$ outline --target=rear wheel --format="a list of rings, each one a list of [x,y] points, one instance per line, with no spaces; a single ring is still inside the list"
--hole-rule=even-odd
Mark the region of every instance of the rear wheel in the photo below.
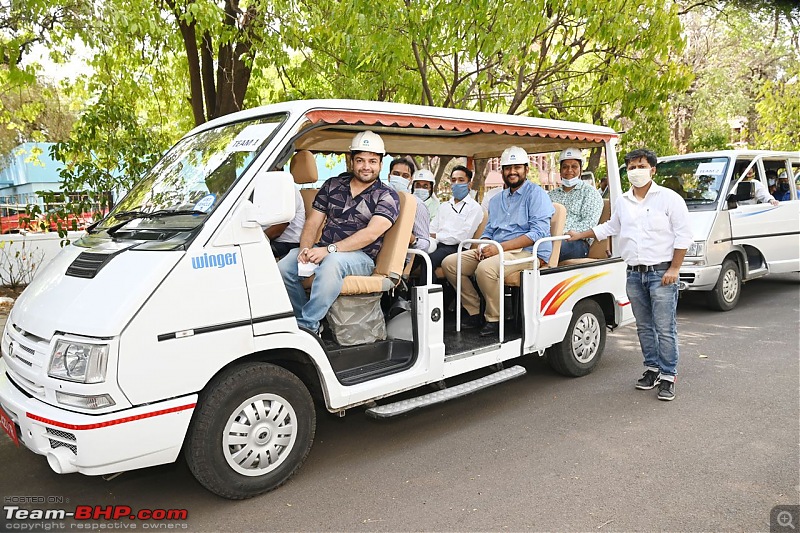
[[[186,459],[190,469],[197,480],[211,492],[228,499],[244,499],[275,489],[286,481],[300,467],[310,450],[315,430],[315,410],[310,394],[300,379],[284,368],[264,363],[252,363],[230,369],[215,379],[199,402],[187,435]]]
[[[740,295],[742,285],[740,271],[738,263],[734,260],[730,259],[726,259],[723,263],[720,275],[715,286],[708,295],[708,305],[713,309],[721,311],[728,311],[732,309],[737,305]]]
[[[590,373],[598,363],[602,355],[606,339],[606,326],[605,317],[599,305],[593,300],[583,300],[576,305],[573,310],[573,315],[564,340],[548,349],[547,355],[550,366],[558,373],[572,377],[579,377]]]

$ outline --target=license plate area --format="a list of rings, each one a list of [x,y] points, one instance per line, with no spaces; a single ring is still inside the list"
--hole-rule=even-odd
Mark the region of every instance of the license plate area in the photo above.
[[[20,444],[18,436],[17,427],[15,423],[2,407],[0,407],[0,426],[3,430],[11,439],[18,448]]]

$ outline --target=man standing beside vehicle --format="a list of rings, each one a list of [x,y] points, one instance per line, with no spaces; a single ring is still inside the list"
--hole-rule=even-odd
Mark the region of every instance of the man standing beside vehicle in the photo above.
[[[573,147],[563,150],[559,157],[561,186],[549,192],[551,201],[565,206],[567,212],[565,227],[566,231],[582,232],[590,229],[598,223],[603,209],[603,199],[595,188],[580,178],[584,161],[582,150]],[[562,242],[559,261],[563,260],[588,257],[590,243],[588,239]]]
[[[511,260],[531,257],[534,242],[550,235],[550,222],[555,210],[546,192],[539,186],[527,180],[529,158],[524,149],[515,146],[507,149],[502,153],[500,161],[504,182],[507,188],[490,200],[488,223],[481,237],[499,242],[503,249],[503,259]],[[495,245],[482,245],[476,250],[470,250],[462,253],[461,287],[463,306],[468,315],[463,322],[463,327],[479,327],[481,322],[480,312],[480,299],[469,277],[474,274],[486,301],[485,324],[480,332],[481,336],[499,335],[499,307],[500,303],[499,282],[500,255]],[[457,254],[453,254],[444,259],[442,266],[448,280],[452,286],[457,287]],[[552,243],[548,241],[539,246],[536,259],[541,267],[548,262],[552,251]],[[505,266],[505,275],[520,271],[530,267],[532,262]]]
[[[363,131],[354,136],[350,149],[350,160],[353,171],[327,180],[320,189],[306,218],[300,240],[300,247],[289,252],[278,264],[299,326],[321,334],[320,322],[341,292],[344,277],[349,275],[368,276],[373,273],[375,260],[383,242],[383,235],[395,222],[399,213],[399,197],[392,188],[382,183],[379,176],[385,151],[383,140],[372,131]],[[309,298],[301,284],[301,278],[312,274],[315,276]],[[309,272],[302,276],[298,271],[302,265],[310,265]],[[319,243],[313,243],[321,226],[323,230]]]
[[[693,241],[686,204],[678,194],[653,182],[652,177],[656,173],[657,155],[648,149],[637,149],[624,156],[628,179],[632,186],[615,205],[609,221],[584,232],[569,232],[572,241],[588,237],[602,239],[618,234],[620,255],[628,266],[626,290],[637,325],[637,332],[644,358],[645,371],[636,384],[636,389],[647,390],[659,386],[658,400],[671,401],[675,396],[675,380],[679,355],[676,316],[679,270],[687,250]]]

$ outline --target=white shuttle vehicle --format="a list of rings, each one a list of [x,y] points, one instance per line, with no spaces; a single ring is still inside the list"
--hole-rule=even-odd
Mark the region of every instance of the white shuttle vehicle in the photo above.
[[[443,308],[443,288],[427,279],[410,288],[407,309],[389,317],[386,339],[348,346],[298,327],[263,227],[293,219],[295,183],[316,183],[316,167],[294,166],[294,175],[281,170],[292,159],[319,153],[346,153],[353,134],[370,128],[381,135],[390,154],[466,157],[472,161],[498,156],[507,146],[518,145],[531,154],[556,152],[570,145],[602,150],[610,175],[612,204],[621,194],[616,159],[617,134],[612,129],[584,124],[388,103],[325,100],[288,102],[231,114],[198,127],[182,138],[101,222],[66,248],[40,272],[14,305],[2,336],[0,370],[0,422],[8,435],[23,447],[46,457],[54,472],[103,475],[172,462],[183,452],[194,476],[212,492],[230,499],[247,498],[278,487],[298,469],[312,447],[318,408],[337,415],[362,405],[371,416],[386,417],[465,394],[525,373],[514,361],[523,356],[546,356],[557,371],[574,377],[589,373],[602,357],[607,330],[633,321],[625,289],[625,264],[617,257],[600,256],[559,266],[556,252],[548,269],[531,262],[531,269],[505,279],[508,304],[499,338],[481,338],[476,331],[457,331],[454,313]],[[345,281],[345,294],[396,299],[417,202],[403,192],[400,217],[387,235],[373,276]],[[553,220],[554,249],[563,237],[563,216]]]
[[[673,189],[685,199],[695,242],[690,246],[680,271],[680,282],[686,290],[708,292],[708,305],[715,310],[727,311],[734,308],[739,300],[743,283],[769,274],[800,271],[800,207],[794,177],[800,175],[800,152],[788,152],[753,150],[733,150],[689,154],[659,158],[656,177],[661,184]],[[789,183],[788,198],[773,206],[768,200],[774,198],[769,193],[770,181],[775,181]],[[753,181],[744,180],[753,170]]]

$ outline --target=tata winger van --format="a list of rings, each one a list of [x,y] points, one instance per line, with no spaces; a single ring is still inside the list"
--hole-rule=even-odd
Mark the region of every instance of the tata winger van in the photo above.
[[[203,124],[183,137],[106,217],[45,267],[15,303],[2,336],[0,370],[0,421],[6,433],[23,447],[44,456],[55,472],[105,475],[174,461],[182,451],[195,477],[208,489],[225,498],[246,498],[278,487],[296,471],[311,449],[318,410],[340,415],[359,406],[372,416],[386,417],[454,398],[523,374],[526,370],[512,361],[522,356],[547,357],[554,369],[571,377],[589,373],[602,357],[607,330],[633,321],[625,289],[625,266],[618,257],[592,259],[559,265],[557,252],[563,235],[563,212],[553,219],[551,240],[556,248],[548,268],[539,269],[537,261],[520,274],[500,278],[511,303],[498,338],[482,338],[474,331],[458,331],[454,314],[443,307],[442,286],[422,279],[410,290],[407,309],[390,318],[387,338],[366,344],[343,346],[327,336],[299,328],[262,227],[290,221],[295,213],[295,185],[317,183],[316,166],[292,165],[295,175],[279,169],[310,154],[346,153],[353,135],[368,128],[382,135],[390,154],[467,157],[471,161],[498,156],[507,146],[520,145],[530,154],[556,152],[567,146],[602,149],[611,174],[612,202],[621,194],[616,162],[617,133],[607,128],[583,124],[417,106],[357,101],[296,101],[240,112]],[[344,294],[398,297],[416,205],[411,194],[401,193],[401,215],[386,235],[373,276],[345,280]]]
[[[708,292],[709,307],[723,311],[731,310],[738,304],[742,283],[768,274],[800,271],[800,207],[794,178],[800,171],[800,152],[737,150],[686,154],[659,158],[656,181],[680,193],[688,207],[694,238],[680,271],[680,281],[687,290]],[[790,199],[774,205],[756,200],[756,185],[745,179],[752,169],[764,192],[769,190],[768,176],[789,183]]]

